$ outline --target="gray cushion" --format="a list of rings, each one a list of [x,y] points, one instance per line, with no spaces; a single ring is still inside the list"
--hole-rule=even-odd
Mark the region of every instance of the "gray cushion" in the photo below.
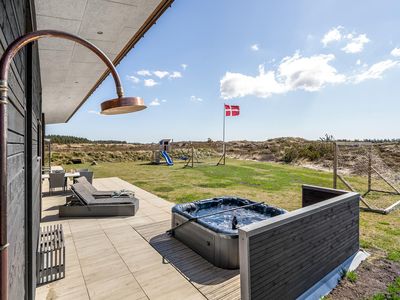
[[[134,194],[133,192],[129,191],[100,191],[96,189],[93,185],[89,183],[86,177],[82,176],[80,177],[75,179],[76,182],[82,184],[95,198],[102,197],[115,197],[119,198],[133,196]]]
[[[120,197],[100,198],[96,199],[86,187],[81,183],[76,183],[71,186],[71,188],[81,201],[87,205],[97,205],[118,204],[133,204],[138,199],[125,197]]]

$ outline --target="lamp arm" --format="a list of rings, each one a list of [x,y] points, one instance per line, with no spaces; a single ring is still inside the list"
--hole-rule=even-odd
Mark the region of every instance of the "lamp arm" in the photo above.
[[[123,90],[120,78],[112,61],[98,48],[93,44],[88,41],[77,36],[72,34],[60,31],[54,30],[40,30],[34,32],[28,33],[18,38],[10,44],[3,54],[0,61],[0,97],[2,101],[7,101],[7,99],[4,99],[4,95],[3,91],[7,88],[8,71],[13,58],[18,52],[22,48],[28,44],[41,38],[48,37],[60,38],[70,40],[84,46],[89,49],[93,52],[106,64],[110,71],[113,77],[116,86],[116,90],[118,97],[123,97]]]

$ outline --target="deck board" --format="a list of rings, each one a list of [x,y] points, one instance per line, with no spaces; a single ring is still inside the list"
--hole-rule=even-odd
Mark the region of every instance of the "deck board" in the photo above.
[[[216,267],[207,261],[195,252],[177,240],[169,236],[166,232],[170,227],[170,220],[158,222],[134,227],[137,232],[142,236],[170,263],[186,278],[209,299],[223,299],[232,296],[230,299],[240,299],[240,283],[238,270],[227,270]]]
[[[215,267],[195,252],[177,240],[169,236],[166,232],[171,226],[171,208],[173,204],[118,178],[95,179],[94,184],[99,190],[118,190],[122,189],[133,190],[140,203],[137,215],[133,217],[62,219],[58,218],[57,206],[65,202],[65,195],[43,197],[42,225],[63,223],[66,243],[66,278],[37,288],[36,299],[112,299],[116,298],[137,299],[240,299],[240,289],[239,270],[226,270]]]

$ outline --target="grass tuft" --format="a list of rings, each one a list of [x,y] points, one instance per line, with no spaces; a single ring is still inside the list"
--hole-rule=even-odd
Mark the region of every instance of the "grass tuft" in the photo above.
[[[390,251],[387,256],[388,259],[396,262],[400,262],[400,251],[392,250],[394,251]]]
[[[399,300],[400,298],[400,277],[397,277],[394,281],[394,282],[390,284],[387,288],[387,289],[386,293],[378,293],[371,297],[371,300]]]
[[[356,271],[347,271],[344,276],[344,278],[348,280],[349,282],[354,283],[356,282],[358,277],[356,273],[354,272]]]

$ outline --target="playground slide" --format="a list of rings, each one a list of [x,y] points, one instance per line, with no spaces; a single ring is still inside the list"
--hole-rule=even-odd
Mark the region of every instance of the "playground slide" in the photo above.
[[[164,159],[165,159],[168,166],[172,166],[173,165],[173,161],[172,160],[166,151],[162,151],[161,154]]]

